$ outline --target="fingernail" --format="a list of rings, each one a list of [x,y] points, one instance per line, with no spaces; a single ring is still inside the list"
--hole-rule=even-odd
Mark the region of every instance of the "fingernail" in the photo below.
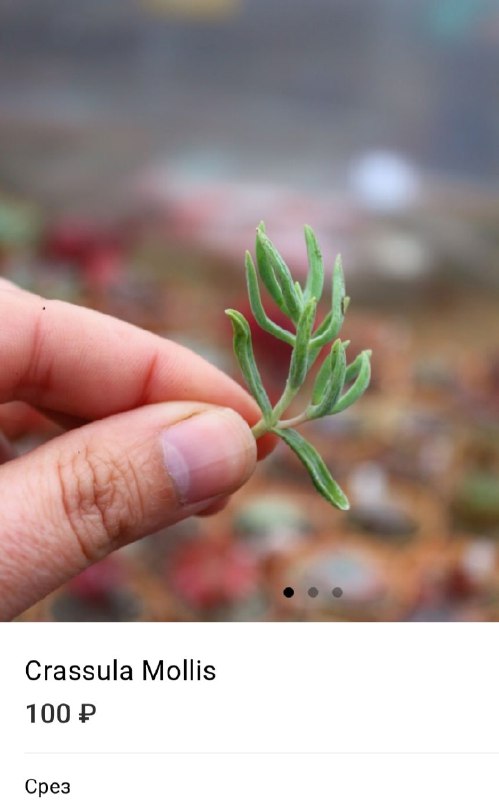
[[[256,446],[254,438],[248,426],[240,416],[230,409],[217,409],[200,413],[172,425],[162,433],[162,443],[165,465],[176,490],[181,505],[197,503],[222,494],[229,494],[237,489],[250,475],[254,469],[256,456]]]

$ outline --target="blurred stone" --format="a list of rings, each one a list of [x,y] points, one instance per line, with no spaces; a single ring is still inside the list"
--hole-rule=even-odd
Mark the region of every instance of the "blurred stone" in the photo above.
[[[257,555],[263,555],[290,550],[298,544],[306,534],[311,531],[311,525],[301,506],[285,496],[272,496],[260,497],[245,504],[239,508],[235,516],[234,523],[235,534],[249,546]]]
[[[436,434],[444,433],[449,430],[449,422],[443,414],[432,411],[426,408],[415,407],[405,409],[404,417],[400,419],[399,423],[400,427],[400,433],[405,435],[414,437],[433,436]]]
[[[54,621],[89,622],[110,622],[131,621],[138,618],[142,609],[142,603],[136,595],[127,590],[110,591],[104,600],[94,601],[64,593],[57,596],[52,604],[51,613]]]
[[[480,584],[493,579],[497,565],[499,561],[499,547],[493,542],[486,539],[479,539],[468,543],[462,555],[461,560],[462,569],[471,581],[476,584]]]
[[[477,469],[467,473],[461,480],[455,490],[451,505],[456,522],[474,530],[479,530],[499,534],[499,477],[497,473]]]
[[[418,361],[414,366],[414,379],[417,385],[451,391],[457,390],[457,378],[455,372],[450,364],[444,359],[436,356],[431,358],[426,357],[422,360]]]
[[[424,475],[437,477],[446,473],[450,469],[455,452],[455,445],[449,436],[436,436],[422,444],[418,456],[418,460],[421,470]]]
[[[201,536],[203,532],[201,520],[196,517],[190,517],[127,546],[124,551],[127,556],[129,553],[132,561],[141,560],[143,564],[155,574],[163,574],[165,564],[177,550]]]
[[[385,470],[377,463],[370,461],[366,461],[361,463],[354,468],[351,474],[349,482],[352,503],[356,501],[367,506],[373,506],[385,503],[389,498],[388,476]]]
[[[364,532],[392,540],[409,538],[417,531],[418,523],[404,511],[393,505],[369,505],[357,505],[348,512],[348,522],[354,527]]]

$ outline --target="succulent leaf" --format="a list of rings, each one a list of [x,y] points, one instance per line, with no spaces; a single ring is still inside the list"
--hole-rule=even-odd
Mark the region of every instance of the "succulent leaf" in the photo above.
[[[273,275],[274,279],[277,283],[281,293],[283,305],[281,307],[296,324],[298,322],[302,308],[302,303],[301,298],[297,295],[296,288],[289,270],[281,256],[273,244],[260,227],[257,231],[257,242],[259,246],[257,250],[257,257],[258,263],[262,262],[265,267],[265,272]],[[262,280],[265,281],[262,273]]]
[[[340,487],[332,477],[324,461],[315,448],[296,431],[291,429],[274,429],[275,433],[293,450],[306,468],[317,491],[330,503],[341,510],[348,510],[350,506],[348,499]]]
[[[341,258],[338,254],[333,268],[332,289],[331,310],[319,327],[312,341],[313,347],[322,347],[337,336],[343,323],[346,306],[344,302],[345,298],[345,284]]]
[[[317,302],[315,298],[311,298],[306,304],[300,317],[298,322],[295,345],[292,353],[290,367],[288,382],[290,389],[295,390],[301,387],[306,377],[308,370],[308,347],[315,318]]]
[[[306,283],[304,295],[305,300],[315,297],[318,303],[322,296],[324,277],[324,272],[322,256],[321,252],[314,233],[310,226],[306,225],[304,229],[309,266],[309,270]]]
[[[329,413],[335,414],[343,411],[350,406],[365,392],[369,385],[371,373],[370,358],[370,351],[363,351],[359,357],[359,367],[357,376],[354,382],[341,398],[337,401],[332,409]]]
[[[283,294],[275,275],[262,239],[265,229],[264,224],[261,222],[257,229],[255,249],[258,269],[262,281],[270,295],[281,310],[286,314],[286,307],[284,301]]]
[[[245,261],[246,268],[247,286],[251,309],[254,317],[260,327],[277,338],[293,346],[295,341],[295,335],[270,320],[265,311],[262,304],[257,275],[255,266],[250,253],[247,250]]]
[[[314,385],[314,394],[312,400],[312,405],[307,415],[310,419],[322,417],[331,414],[332,410],[337,402],[343,389],[346,371],[346,361],[345,344],[338,340],[332,346],[329,358],[325,360],[328,362],[328,369],[326,373],[325,380],[322,376],[318,375],[324,382],[320,388]],[[314,404],[314,395],[316,399]]]
[[[244,377],[249,388],[260,408],[265,419],[270,421],[272,417],[272,407],[267,394],[263,386],[262,380],[254,358],[250,329],[247,321],[241,313],[232,309],[227,309],[225,313],[230,317],[233,328],[233,341],[234,351]]]

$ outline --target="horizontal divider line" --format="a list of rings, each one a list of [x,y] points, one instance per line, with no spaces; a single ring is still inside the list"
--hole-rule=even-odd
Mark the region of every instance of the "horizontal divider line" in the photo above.
[[[207,751],[159,751],[155,752],[139,751],[85,751],[75,752],[67,751],[55,752],[27,751],[23,755],[50,756],[58,756],[62,755],[73,756],[87,755],[126,756],[174,756],[183,755],[198,756],[231,755],[235,756],[248,755],[289,755],[293,756],[300,755],[317,755],[321,756],[328,755],[340,756],[347,755],[385,755],[394,756],[399,755],[403,756],[414,755],[463,756],[467,755],[474,756],[499,756],[499,752],[491,751],[317,751]]]

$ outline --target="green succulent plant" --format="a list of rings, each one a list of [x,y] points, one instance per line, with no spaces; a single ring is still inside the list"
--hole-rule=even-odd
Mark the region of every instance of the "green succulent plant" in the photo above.
[[[254,356],[250,327],[244,316],[237,310],[227,308],[226,313],[232,321],[234,352],[248,387],[262,411],[262,417],[252,429],[256,439],[269,431],[276,434],[292,449],[305,466],[318,492],[333,505],[343,511],[349,508],[348,498],[333,478],[320,454],[295,428],[307,421],[339,413],[353,404],[367,389],[370,379],[370,350],[362,351],[349,365],[345,354],[349,343],[338,338],[349,302],[346,293],[341,257],[337,256],[333,270],[330,309],[321,323],[314,329],[317,307],[322,296],[324,285],[324,269],[322,255],[313,231],[308,225],[304,228],[309,268],[304,288],[298,281],[294,281],[288,267],[266,233],[262,222],[256,232],[256,268],[251,253],[246,252],[246,278],[251,309],[256,321],[261,328],[292,347],[288,377],[281,397],[273,407],[263,384]],[[282,417],[302,387],[309,372],[322,350],[332,344],[316,376],[310,400],[303,412],[292,418]],[[285,329],[270,319],[264,309],[260,293],[259,278],[278,307],[292,322],[294,332]]]

